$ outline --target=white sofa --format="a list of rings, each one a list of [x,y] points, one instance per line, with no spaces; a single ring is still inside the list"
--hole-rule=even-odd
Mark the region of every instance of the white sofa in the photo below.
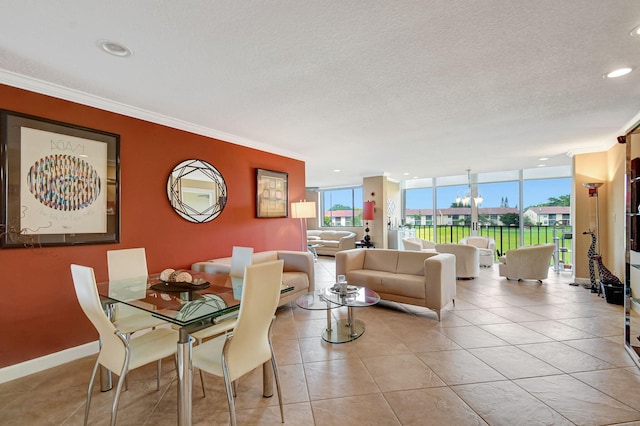
[[[479,263],[481,267],[492,267],[493,265],[496,251],[495,244],[495,240],[492,238],[480,236],[470,236],[464,238],[460,240],[460,244],[472,245],[479,249],[479,255],[480,261]]]
[[[411,251],[404,251],[384,249],[353,249],[336,253],[336,275],[344,275],[350,285],[364,286],[377,292],[381,299],[426,307],[435,311],[439,321],[441,310],[456,298],[455,259],[453,255]]]
[[[252,264],[266,262],[280,259],[284,260],[283,273],[283,284],[293,286],[295,290],[281,295],[279,306],[283,305],[307,293],[314,291],[315,287],[315,279],[314,274],[315,268],[312,254],[307,252],[279,250],[259,252],[252,254]],[[226,257],[197,262],[190,266],[193,271],[208,273],[230,274],[231,257]]]
[[[435,248],[438,253],[449,253],[455,255],[456,271],[456,277],[459,279],[472,279],[479,276],[479,248],[470,245],[456,244],[436,244]]]
[[[422,250],[428,251],[435,252],[435,243],[430,241],[419,238],[413,237],[409,237],[407,238],[403,238],[402,241],[405,250],[418,251],[424,251]]]
[[[505,255],[500,258],[499,271],[499,275],[508,279],[534,279],[540,282],[548,277],[551,259],[555,248],[555,244],[543,244],[545,245],[524,246],[514,250],[507,251]]]
[[[326,255],[335,256],[336,253],[343,250],[354,249],[356,240],[356,234],[350,231],[328,230],[307,230],[307,244],[317,244],[321,246],[314,249],[318,255]]]

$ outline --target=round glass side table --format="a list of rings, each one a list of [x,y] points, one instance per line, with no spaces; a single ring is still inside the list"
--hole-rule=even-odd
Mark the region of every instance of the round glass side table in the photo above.
[[[298,298],[296,302],[298,306],[304,309],[315,310],[327,310],[327,326],[322,335],[323,340],[332,343],[344,343],[352,341],[360,337],[365,332],[365,325],[363,321],[354,318],[353,307],[365,307],[377,304],[380,300],[379,295],[374,291],[364,287],[348,286],[348,290],[346,294],[342,294],[329,288],[323,289],[319,289]],[[345,305],[348,309],[348,314],[346,319],[339,319],[333,323],[331,316],[331,310]]]

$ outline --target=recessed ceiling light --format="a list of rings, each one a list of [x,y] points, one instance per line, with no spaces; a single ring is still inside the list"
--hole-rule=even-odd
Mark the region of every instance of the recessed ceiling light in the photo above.
[[[538,164],[537,167],[546,167],[546,165],[544,164]]]
[[[403,175],[406,176],[410,175],[410,173],[406,172],[404,172]]]
[[[413,176],[413,179],[417,179],[420,177],[418,176]]]
[[[107,40],[101,40],[97,43],[99,47],[106,52],[112,55],[120,57],[127,57],[132,55],[132,51],[125,46],[119,43]]]
[[[625,67],[623,68],[617,69],[608,73],[603,76],[603,78],[615,78],[623,76],[630,73],[633,69],[629,67]]]
[[[630,35],[633,36],[640,36],[640,25],[637,26],[631,30]]]
[[[549,159],[547,157],[543,157],[538,159],[540,161],[545,161]]]
[[[333,172],[337,173],[341,171],[340,169],[334,169]]]

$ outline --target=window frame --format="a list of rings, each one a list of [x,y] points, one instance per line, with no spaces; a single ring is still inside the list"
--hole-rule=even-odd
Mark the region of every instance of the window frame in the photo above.
[[[319,228],[354,228],[363,226],[362,214],[363,202],[363,186],[353,186],[355,187],[334,188],[324,189],[319,191],[319,201],[321,214],[321,218],[318,222]],[[329,201],[330,206],[326,206],[326,194],[344,192],[351,191],[350,198],[350,207],[351,215],[349,220],[345,220],[345,216],[337,224],[333,218],[337,218],[337,216],[329,215],[325,215],[326,212],[332,212],[338,210],[330,210],[334,205],[339,204],[344,200],[344,195],[340,196],[336,194],[337,202]],[[328,223],[324,222],[326,218],[329,218]]]

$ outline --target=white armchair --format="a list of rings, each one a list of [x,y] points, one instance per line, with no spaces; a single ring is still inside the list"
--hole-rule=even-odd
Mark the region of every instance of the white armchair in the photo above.
[[[436,244],[430,241],[419,238],[410,237],[408,238],[403,238],[402,241],[405,250],[414,251],[420,251],[424,250],[429,251],[435,251],[435,246]]]
[[[508,279],[534,279],[540,282],[547,278],[550,265],[551,258],[555,249],[555,244],[540,245],[521,247],[517,249],[507,251],[504,257],[500,258],[499,271],[499,275]]]
[[[466,237],[460,240],[460,244],[471,245],[477,247],[479,250],[479,262],[480,266],[485,267],[493,267],[495,252],[496,252],[495,241],[493,238],[478,236],[469,236],[471,237]]]
[[[456,278],[461,279],[473,279],[479,275],[479,248],[470,245],[456,244],[438,244],[434,247],[438,253],[450,253],[455,255],[456,263]]]

